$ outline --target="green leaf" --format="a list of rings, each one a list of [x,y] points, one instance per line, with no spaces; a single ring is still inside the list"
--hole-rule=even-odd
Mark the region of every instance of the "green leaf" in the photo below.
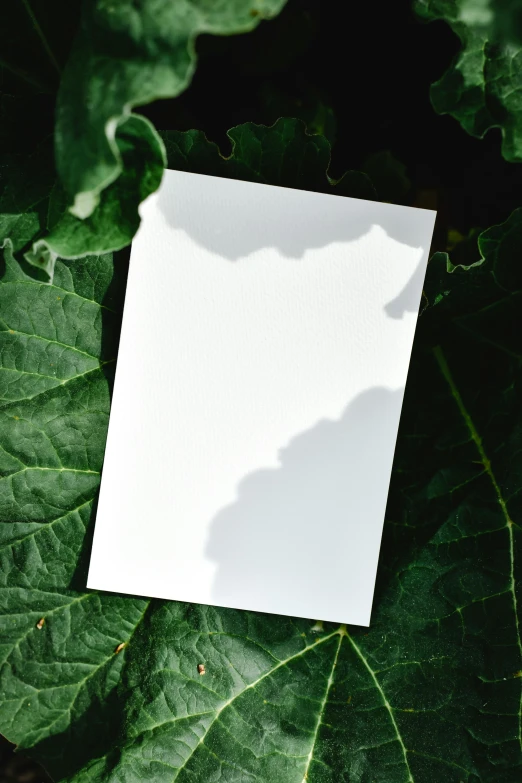
[[[121,127],[117,140],[126,166],[118,181],[102,192],[99,204],[91,217],[81,220],[73,216],[67,209],[65,194],[55,177],[50,146],[45,144],[29,159],[23,170],[13,164],[0,201],[0,235],[10,256],[16,254],[28,263],[21,264],[28,275],[36,275],[27,264],[32,264],[46,283],[52,278],[56,257],[69,259],[80,258],[87,253],[98,254],[105,250],[118,250],[125,246],[138,228],[140,218],[135,207],[159,186],[164,166],[163,156],[153,159],[155,131],[147,120],[132,114]],[[326,175],[332,148],[325,137],[307,134],[304,123],[298,120],[282,118],[269,128],[248,123],[232,129],[229,134],[234,149],[230,158],[223,158],[216,145],[208,142],[201,131],[180,132],[170,131],[162,133],[168,148],[169,162],[173,168],[199,170],[218,175],[329,192],[333,185],[337,194],[363,198],[377,198],[369,178],[363,173],[350,170],[337,182]],[[45,238],[37,239],[43,231],[47,231]]]
[[[337,181],[328,176],[331,152],[330,142],[322,135],[308,133],[303,121],[293,118],[280,118],[270,127],[246,123],[231,129],[227,134],[232,144],[231,156],[224,157],[216,144],[208,141],[202,131],[161,131],[166,148],[169,168],[281,186],[325,192],[334,192],[340,195],[368,199],[378,199],[375,190],[367,175],[358,171],[348,171]]]
[[[132,114],[121,127],[118,137],[118,145],[125,168],[118,181],[103,191],[98,206],[91,216],[82,220],[72,215],[67,208],[66,196],[54,172],[51,147],[46,143],[22,166],[13,165],[11,177],[6,183],[0,202],[0,246],[24,259],[24,269],[31,276],[37,275],[29,265],[33,266],[45,282],[52,280],[56,257],[72,259],[125,247],[137,230],[140,220],[136,206],[160,185],[165,163],[163,152],[155,144],[156,133],[149,121]]]
[[[58,87],[54,149],[59,182],[54,175],[53,151],[44,144],[28,161],[18,148],[15,129],[1,128],[7,139],[2,149],[19,153],[8,183],[4,184],[1,204],[0,247],[22,259],[26,273],[43,280],[51,280],[56,257],[71,259],[116,250],[129,244],[139,225],[138,205],[159,186],[165,164],[164,145],[151,123],[131,109],[158,99],[177,96],[189,85],[196,65],[195,40],[201,34],[229,35],[248,31],[280,12],[285,0],[214,2],[205,1],[169,3],[158,0],[146,0],[137,6],[132,0],[112,4],[101,0],[84,2],[78,35],[60,80],[62,65],[66,60],[66,43],[55,31],[76,27],[77,3],[54,5],[50,17],[42,0],[25,0],[5,6],[0,13],[0,22],[16,34],[7,42],[5,59],[0,60],[0,70],[13,85],[12,106],[28,91],[53,94]],[[29,194],[21,182],[31,182]]]
[[[72,202],[71,213],[81,218],[89,217],[97,205],[102,191],[119,178],[125,168],[118,146],[119,127],[126,122],[132,108],[163,98],[175,97],[187,87],[195,69],[195,39],[201,33],[228,35],[252,30],[262,18],[271,18],[281,10],[285,0],[268,0],[262,3],[239,0],[216,2],[198,0],[194,2],[166,3],[161,0],[146,0],[138,7],[130,0],[114,4],[92,0],[86,3],[78,38],[62,79],[57,107],[56,144],[57,167],[67,193]],[[161,155],[161,140],[156,136],[155,156]]]
[[[437,113],[454,116],[469,134],[481,139],[490,128],[499,127],[502,134],[502,154],[506,160],[516,162],[522,160],[522,106],[519,98],[522,75],[522,41],[507,40],[503,33],[499,33],[497,21],[501,18],[495,15],[487,3],[474,0],[417,0],[415,7],[419,15],[428,20],[444,19],[462,42],[462,50],[456,57],[447,72],[431,87],[431,101]]]
[[[428,271],[448,294],[420,317],[406,393],[388,505],[372,626],[368,629],[202,606],[85,592],[83,588],[109,409],[110,372],[114,364],[123,287],[110,256],[57,263],[53,286],[27,280],[11,260],[0,288],[1,338],[0,434],[1,670],[0,731],[45,763],[57,780],[120,783],[148,780],[183,783],[209,781],[285,783],[355,781],[378,783],[517,783],[522,770],[521,741],[522,652],[520,622],[521,586],[521,348],[520,344],[522,209],[503,224],[481,233],[476,265],[450,271],[431,261]],[[296,124],[294,151],[286,161],[268,130],[249,125],[233,130],[234,150],[228,162],[198,133],[179,134],[166,140],[194,171],[240,172],[291,186],[290,171],[300,172],[299,158],[312,166],[311,182],[320,182],[314,168],[321,155],[299,148],[317,141]]]

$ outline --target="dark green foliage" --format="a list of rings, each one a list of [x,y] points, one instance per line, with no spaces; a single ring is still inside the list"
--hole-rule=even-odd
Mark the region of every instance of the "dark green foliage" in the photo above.
[[[490,128],[499,127],[502,133],[502,154],[508,161],[522,162],[522,106],[520,98],[520,91],[522,76],[522,39],[520,35],[520,10],[515,2],[496,2],[491,5],[477,0],[416,0],[416,9],[419,15],[429,20],[444,19],[462,42],[462,49],[442,78],[432,85],[431,98],[435,110],[442,114],[450,114],[458,120],[467,132],[481,139]]]
[[[1,288],[2,335],[1,485],[3,603],[1,723],[8,737],[41,758],[58,780],[95,781],[249,780],[286,782],[356,780],[426,783],[433,781],[515,783],[520,777],[520,714],[522,653],[517,611],[519,607],[521,430],[519,398],[520,346],[515,325],[521,301],[522,216],[518,211],[505,223],[481,234],[474,267],[447,270],[447,259],[437,255],[430,264],[426,289],[430,303],[420,320],[404,406],[388,508],[375,607],[371,629],[347,628],[286,618],[81,591],[109,409],[109,370],[113,364],[123,287],[117,280],[110,255],[57,263],[53,286],[28,281],[12,262]],[[236,175],[291,185],[290,173],[280,180],[280,138],[295,145],[290,161],[307,158],[306,145],[313,143],[294,122],[272,127],[242,126],[229,133],[236,143],[232,160],[227,161],[199,134],[166,134],[167,149],[191,170]],[[316,187],[319,180],[316,150],[300,174],[299,186]],[[253,151],[265,144],[262,175]],[[328,164],[328,148],[322,139],[323,165]]]
[[[207,74],[179,99],[129,113],[160,96],[177,96],[193,76],[197,34],[243,32],[280,10],[283,2],[100,2],[71,3],[18,0],[2,8],[3,49],[0,64],[0,236],[5,264],[0,296],[0,730],[64,783],[164,783],[518,783],[522,779],[521,502],[522,421],[521,416],[522,211],[508,209],[520,188],[518,167],[494,161],[499,139],[478,143],[433,114],[436,130],[426,138],[422,91],[407,94],[395,64],[404,56],[403,76],[418,70],[419,55],[404,54],[390,27],[401,8],[351,9],[350,32],[312,0],[287,5],[280,18],[235,44],[227,37],[200,35],[198,49]],[[170,167],[213,175],[400,203],[437,205],[439,218],[408,380],[386,516],[371,629],[93,592],[85,586],[125,287],[125,256],[104,252],[127,246],[139,225],[138,204],[159,185],[166,153]],[[418,15],[448,22],[465,47],[431,93],[436,111],[452,114],[472,136],[500,127],[505,158],[520,161],[520,11],[515,0],[417,0]],[[212,81],[210,73],[222,54],[229,66]],[[415,41],[425,29],[411,15]],[[58,89],[57,132],[53,135],[55,97]],[[226,117],[232,109],[254,123]],[[320,27],[324,47],[314,56]],[[319,86],[310,77],[323,73]]]
[[[159,98],[175,97],[189,85],[196,63],[195,40],[200,33],[231,34],[251,30],[263,19],[277,15],[285,0],[268,0],[259,8],[242,0],[211,2],[196,0],[171,4],[158,0],[146,0],[137,6],[132,0],[112,4],[97,0],[86,0],[79,15],[78,4],[54,3],[50,15],[44,2],[17,1],[1,7],[0,23],[5,31],[15,31],[0,62],[0,73],[7,78],[8,89],[3,97],[3,112],[8,116],[3,153],[17,148],[16,127],[9,128],[10,115],[28,100],[26,95],[57,94],[54,150],[59,179],[55,175],[51,140],[28,159],[24,149],[8,161],[13,171],[2,176],[0,196],[0,247],[18,255],[29,275],[51,281],[56,257],[73,258],[120,249],[129,244],[139,225],[138,205],[159,186],[165,162],[164,145],[149,120],[130,110]],[[69,23],[71,32],[79,28],[67,60],[60,34]]]

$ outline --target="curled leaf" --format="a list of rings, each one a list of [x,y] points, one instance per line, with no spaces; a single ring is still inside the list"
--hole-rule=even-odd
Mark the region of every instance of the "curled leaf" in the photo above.
[[[415,7],[419,15],[427,20],[445,20],[460,39],[463,48],[454,59],[446,73],[432,85],[430,96],[436,112],[454,116],[469,134],[481,139],[490,128],[499,127],[502,134],[502,154],[506,160],[514,162],[522,161],[522,108],[519,96],[522,77],[522,40],[514,40],[499,32],[498,26],[500,2],[492,5],[474,0],[417,0]]]
[[[195,40],[200,33],[227,35],[250,31],[264,18],[271,18],[281,10],[286,0],[266,0],[258,5],[239,0],[223,3],[209,3],[204,0],[176,3],[159,0],[145,0],[138,5],[130,0],[114,3],[97,0],[85,2],[77,41],[63,75],[58,96],[56,120],[56,164],[74,215],[83,219],[90,217],[100,201],[101,193],[122,176],[127,165],[121,152],[119,138],[133,108],[159,99],[177,96],[188,86],[196,65]],[[151,156],[161,157],[162,144],[158,135],[151,134]]]
[[[369,629],[210,607],[85,592],[85,572],[109,414],[111,369],[115,361],[125,280],[117,278],[122,266],[109,255],[57,262],[52,286],[28,279],[10,258],[0,288],[0,584],[2,649],[0,731],[46,765],[56,781],[110,783],[230,780],[286,783],[370,779],[387,783],[515,781],[520,777],[522,658],[519,576],[522,561],[521,374],[520,346],[522,211],[518,209],[505,223],[481,233],[475,263],[450,270],[428,264],[428,289],[448,294],[419,321],[401,419],[385,524],[372,625]],[[328,188],[323,144],[285,123],[274,131],[248,125],[233,130],[234,154],[227,160],[196,131],[165,139],[190,169],[211,175],[217,167],[285,186],[310,182]],[[278,157],[278,135],[294,133],[292,157]],[[49,624],[49,634],[34,627],[43,616]]]

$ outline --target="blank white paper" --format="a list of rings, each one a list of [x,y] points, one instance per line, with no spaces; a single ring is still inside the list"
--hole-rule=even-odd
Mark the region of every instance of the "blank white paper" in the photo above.
[[[142,205],[142,224],[133,242],[115,384],[88,581],[88,588],[368,626],[397,431],[435,214],[431,211],[167,170],[160,189]]]

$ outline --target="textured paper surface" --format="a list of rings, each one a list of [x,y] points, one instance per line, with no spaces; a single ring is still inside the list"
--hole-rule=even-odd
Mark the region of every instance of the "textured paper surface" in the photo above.
[[[401,406],[435,214],[429,211],[167,170],[160,190],[142,206],[143,222],[132,247],[129,279],[88,583],[90,588],[361,625],[369,625],[381,535]]]

